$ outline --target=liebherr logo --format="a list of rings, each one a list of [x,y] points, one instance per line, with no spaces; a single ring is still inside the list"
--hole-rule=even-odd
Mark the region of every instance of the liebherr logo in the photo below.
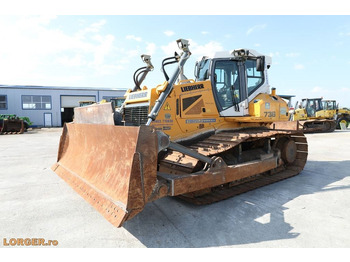
[[[204,87],[204,85],[203,84],[199,84],[197,85],[189,86],[181,87],[181,91],[184,92],[195,90],[199,89],[203,89]]]
[[[129,97],[130,100],[135,99],[137,99],[147,97],[147,92],[144,92],[140,93],[130,94]]]

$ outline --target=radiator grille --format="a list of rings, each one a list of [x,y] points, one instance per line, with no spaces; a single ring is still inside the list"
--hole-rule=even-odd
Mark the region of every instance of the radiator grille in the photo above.
[[[143,125],[147,123],[147,118],[148,114],[149,106],[142,106],[138,107],[128,107],[123,110],[125,110],[125,114],[124,119],[126,124],[129,125],[138,126]]]

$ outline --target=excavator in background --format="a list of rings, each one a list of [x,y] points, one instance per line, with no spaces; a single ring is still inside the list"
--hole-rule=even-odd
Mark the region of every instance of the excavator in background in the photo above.
[[[301,126],[301,129],[306,133],[331,132],[335,130],[337,124],[335,118],[336,120],[336,113],[330,110],[324,110],[322,98],[306,98],[302,99],[301,103],[298,107],[298,101],[295,107],[293,114],[290,120],[294,121],[298,121]]]
[[[187,79],[184,73],[184,65],[191,55],[188,40],[180,39],[176,41],[182,53],[163,59],[162,66],[165,82],[151,89],[141,85],[146,76],[153,68],[149,56],[141,56],[146,65],[134,73],[134,88],[127,91],[123,105],[117,109],[110,103],[97,104],[76,108],[74,122],[65,124],[60,140],[57,161],[51,168],[93,206],[112,224],[119,227],[142,211],[147,203],[168,196],[176,196],[194,204],[207,204],[222,200],[296,175],[302,171],[307,160],[308,146],[306,138],[296,123],[288,121],[289,116],[287,103],[277,95],[275,89],[270,90],[267,73],[271,65],[271,57],[262,55],[251,49],[238,49],[204,57],[195,65],[195,79]],[[173,74],[169,76],[164,67],[172,64],[176,65]]]

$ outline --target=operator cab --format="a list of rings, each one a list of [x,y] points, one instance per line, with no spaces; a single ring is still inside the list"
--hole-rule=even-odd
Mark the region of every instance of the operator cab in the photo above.
[[[305,109],[308,117],[314,117],[316,116],[316,112],[319,111],[323,110],[322,99],[323,98],[316,98],[314,99],[302,99],[302,102],[301,107]]]
[[[336,102],[335,100],[324,100],[322,101],[323,109],[326,110],[335,110],[337,109]]]
[[[196,63],[195,71],[196,81],[201,81],[210,80],[212,87],[218,110],[221,116],[240,116],[249,115],[248,108],[248,103],[256,97],[260,93],[269,93],[269,87],[266,69],[270,67],[272,58],[259,55],[255,50],[240,49],[229,52],[223,52],[217,53],[212,57],[203,57],[202,60]]]

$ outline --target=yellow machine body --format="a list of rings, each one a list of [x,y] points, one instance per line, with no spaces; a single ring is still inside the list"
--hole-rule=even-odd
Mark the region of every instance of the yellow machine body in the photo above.
[[[169,135],[171,140],[175,141],[188,139],[201,133],[220,130],[245,127],[262,126],[266,126],[278,121],[288,121],[288,107],[286,102],[274,93],[268,94],[262,93],[255,97],[255,99],[249,102],[248,109],[249,115],[241,116],[224,117],[219,115],[216,102],[214,98],[211,82],[207,81],[195,82],[189,79],[189,83],[178,84],[174,86],[173,90],[164,103],[157,117],[151,124],[156,130],[160,130]],[[150,103],[149,112],[164,88],[169,83],[165,82],[163,84],[151,89],[144,88],[140,91],[126,93],[125,106],[135,104]]]
[[[294,116],[293,120],[295,121],[300,120],[306,120],[311,118],[307,116],[307,113],[305,108],[297,108],[299,109],[295,109]]]

